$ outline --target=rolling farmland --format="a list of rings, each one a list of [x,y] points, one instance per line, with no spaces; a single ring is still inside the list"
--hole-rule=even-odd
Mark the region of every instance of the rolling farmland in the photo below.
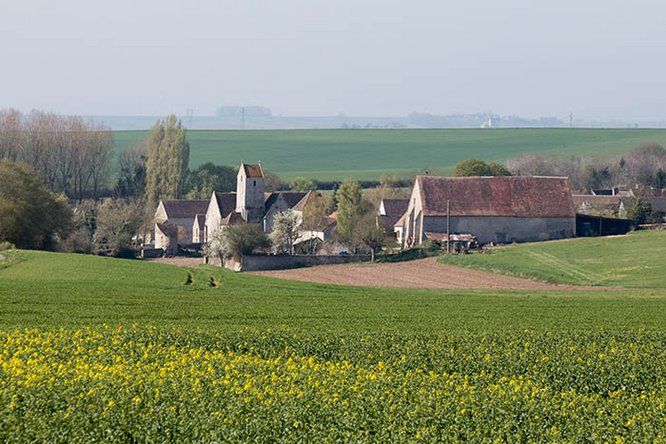
[[[328,441],[356,442],[511,441],[584,441],[651,442],[664,440],[666,381],[666,295],[659,281],[650,282],[647,288],[564,290],[431,290],[355,287],[302,283],[234,273],[208,266],[195,269],[137,261],[81,255],[9,250],[0,261],[0,403],[3,418],[0,436],[2,442],[49,441],[78,442],[189,441],[259,442]],[[624,245],[640,250],[642,243]]]
[[[477,157],[484,160],[503,161],[511,157],[527,153],[560,155],[613,155],[629,151],[640,143],[654,141],[666,146],[666,130],[662,129],[444,129],[410,129],[403,130],[192,130],[187,134],[191,145],[190,165],[194,167],[205,162],[234,165],[243,160],[247,162],[261,161],[268,169],[277,173],[286,179],[305,177],[326,180],[345,178],[364,179],[375,179],[384,174],[404,176],[425,168],[435,168],[447,174],[457,162],[469,157]],[[146,131],[120,131],[114,133],[118,150],[145,137]]]

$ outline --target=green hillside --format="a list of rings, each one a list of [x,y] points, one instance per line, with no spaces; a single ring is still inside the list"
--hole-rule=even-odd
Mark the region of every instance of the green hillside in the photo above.
[[[249,162],[261,161],[268,169],[278,173],[285,178],[308,177],[324,180],[348,177],[359,179],[375,179],[384,174],[407,175],[417,170],[434,167],[448,173],[459,160],[474,156],[486,160],[503,161],[511,157],[527,153],[564,155],[611,155],[626,152],[643,142],[654,141],[666,146],[666,130],[657,129],[451,129],[411,129],[401,130],[191,130],[188,135],[191,145],[191,166],[206,162],[235,165],[242,160]],[[115,131],[116,144],[119,149],[145,137],[145,131]]]
[[[617,237],[582,238],[548,242],[498,247],[491,249],[489,254],[475,254],[444,257],[440,260],[447,263],[524,277],[533,278],[553,283],[633,287],[642,288],[666,288],[666,231],[645,231]]]
[[[192,328],[201,327],[232,331],[242,328],[264,328],[277,325],[308,331],[327,329],[334,331],[396,330],[413,332],[418,331],[482,330],[509,327],[547,329],[564,325],[573,326],[593,318],[601,325],[661,325],[666,319],[657,319],[648,307],[666,302],[643,299],[640,291],[612,293],[613,300],[609,301],[606,293],[576,292],[575,301],[565,292],[438,291],[349,287],[294,282],[236,273],[213,267],[190,269],[135,260],[124,260],[94,256],[27,251],[6,254],[9,258],[0,262],[0,312],[0,326],[51,326],[111,323],[150,323]],[[646,312],[634,319],[627,318],[622,307],[646,305]]]

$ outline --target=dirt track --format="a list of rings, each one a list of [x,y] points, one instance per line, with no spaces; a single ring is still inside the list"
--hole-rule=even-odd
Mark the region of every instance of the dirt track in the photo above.
[[[598,287],[587,287],[567,285],[553,285],[530,280],[501,275],[438,263],[435,257],[418,260],[395,263],[327,265],[296,269],[253,272],[253,274],[293,280],[330,284],[365,286],[409,288],[478,289],[556,290],[602,289]]]

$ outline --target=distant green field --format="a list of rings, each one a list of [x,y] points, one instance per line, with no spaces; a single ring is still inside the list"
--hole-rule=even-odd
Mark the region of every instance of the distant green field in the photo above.
[[[666,130],[662,129],[413,129],[405,130],[342,130],[192,130],[187,134],[191,144],[191,167],[206,162],[234,165],[240,162],[262,162],[266,168],[286,178],[305,177],[327,180],[347,177],[357,179],[375,179],[384,174],[405,176],[424,168],[436,168],[447,174],[458,161],[471,157],[477,157],[486,160],[503,161],[511,157],[528,153],[561,155],[611,155],[626,152],[643,142],[654,141],[666,146]],[[114,133],[118,150],[145,137],[146,131],[120,131]]]
[[[0,442],[606,442],[663,442],[666,390],[666,292],[664,288],[578,291],[512,291],[414,290],[349,287],[293,282],[229,272],[211,267],[189,269],[139,261],[28,251],[9,251],[0,264]],[[624,244],[638,256],[645,243]]]
[[[524,277],[533,278],[553,283],[634,287],[639,288],[666,288],[666,231],[643,231],[619,237],[582,238],[493,248],[490,254],[475,254],[444,257],[440,260],[447,263]]]

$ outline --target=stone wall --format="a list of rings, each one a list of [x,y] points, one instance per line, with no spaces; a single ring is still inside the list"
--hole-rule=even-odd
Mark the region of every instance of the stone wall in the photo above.
[[[365,262],[370,260],[370,256],[366,255],[349,255],[345,256],[333,255],[328,256],[310,255],[281,255],[277,256],[271,255],[244,256],[241,262],[231,259],[224,259],[224,267],[236,271],[250,271],[273,270],[308,267],[318,265],[339,264],[359,262]],[[219,265],[219,261],[213,261],[212,264]]]
[[[469,233],[477,237],[478,241],[483,244],[491,242],[500,243],[523,242],[532,242],[550,240],[574,237],[576,233],[576,225],[575,218],[527,218],[505,217],[451,217],[450,221],[451,225],[449,232],[461,234]],[[424,217],[424,232],[433,232],[446,233],[446,217]]]

